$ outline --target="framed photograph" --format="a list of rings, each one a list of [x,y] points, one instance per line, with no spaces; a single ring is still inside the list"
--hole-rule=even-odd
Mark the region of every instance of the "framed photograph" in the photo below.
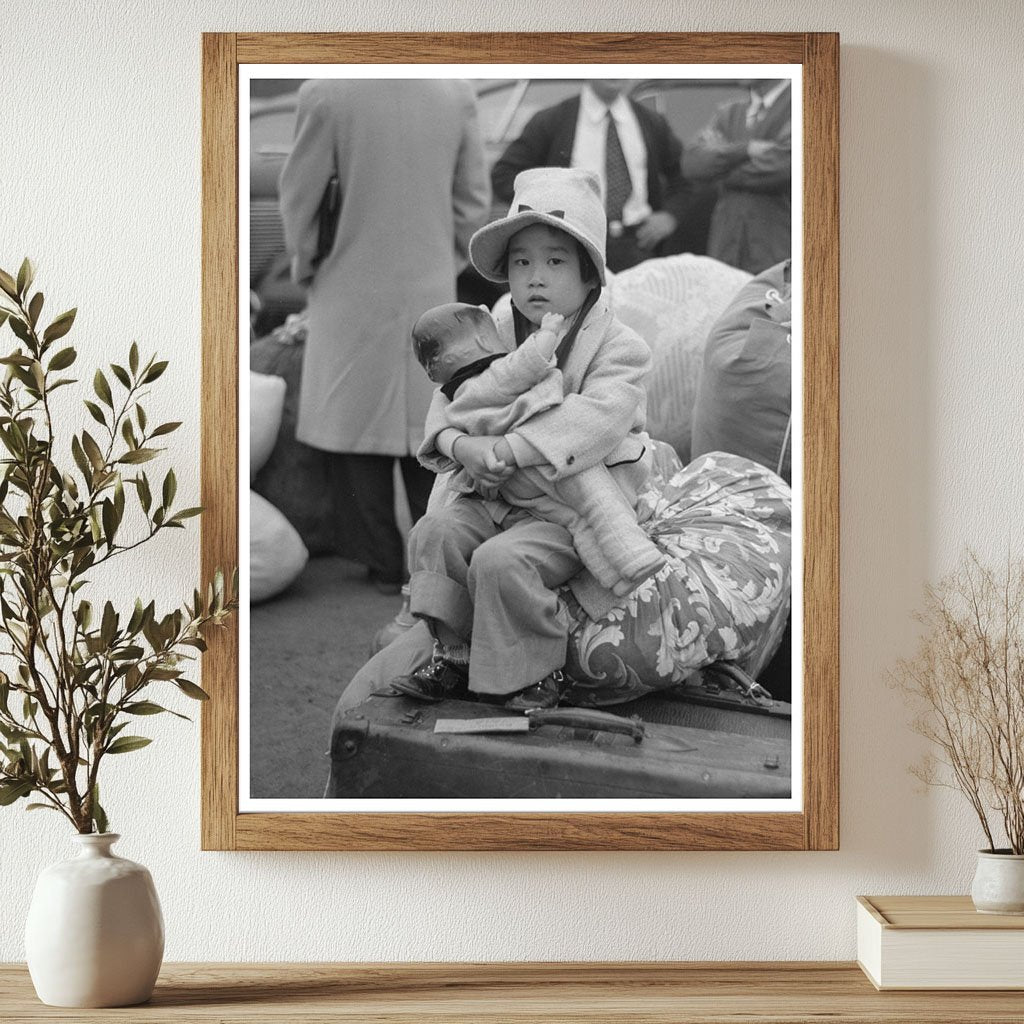
[[[243,594],[236,626],[203,655],[202,848],[226,850],[830,850],[838,848],[838,423],[838,36],[834,34],[208,34],[203,36],[202,569],[239,564]]]

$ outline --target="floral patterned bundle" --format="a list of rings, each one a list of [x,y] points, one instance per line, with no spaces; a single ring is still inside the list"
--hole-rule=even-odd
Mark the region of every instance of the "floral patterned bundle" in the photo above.
[[[655,577],[644,582],[625,601],[597,622],[587,617],[566,587],[561,591],[571,626],[567,672],[576,681],[564,700],[579,706],[601,706],[629,701],[683,682],[692,672],[716,662],[732,662],[756,679],[780,644],[789,612],[791,585],[791,489],[780,477],[749,459],[719,452],[704,455],[683,468],[669,448],[659,443],[652,488],[642,496],[638,514],[643,527],[668,557],[668,563]]]

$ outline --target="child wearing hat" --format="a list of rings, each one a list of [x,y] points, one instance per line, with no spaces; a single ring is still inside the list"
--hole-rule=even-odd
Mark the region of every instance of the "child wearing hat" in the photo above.
[[[392,682],[395,691],[430,702],[472,692],[515,709],[555,706],[563,691],[568,622],[555,590],[567,582],[587,613],[600,616],[616,599],[583,566],[568,529],[490,496],[519,469],[528,469],[556,484],[593,467],[638,467],[640,476],[649,471],[649,439],[644,432],[646,398],[642,382],[652,359],[644,340],[615,318],[604,295],[606,222],[598,180],[592,172],[566,168],[534,168],[517,175],[513,201],[507,216],[479,230],[470,241],[470,259],[484,278],[510,286],[513,317],[497,325],[506,352],[518,347],[549,312],[561,315],[570,326],[556,349],[563,391],[562,401],[499,435],[473,435],[446,427],[433,440],[438,452],[462,466],[478,487],[473,495],[447,491],[444,506],[418,520],[409,538],[411,613],[426,620],[435,639],[434,655],[427,665]]]
[[[559,405],[564,398],[562,374],[554,363],[564,317],[558,313],[544,313],[539,328],[511,353],[506,352],[493,319],[485,308],[461,303],[447,303],[423,313],[412,330],[413,346],[418,360],[438,387],[427,415],[424,440],[416,454],[421,464],[437,473],[454,471],[448,489],[467,496],[479,493],[477,483],[464,468],[436,448],[437,436],[447,427],[468,435],[503,436],[533,416]],[[569,476],[551,481],[532,465],[520,468],[489,496],[529,510],[535,517],[565,526],[584,565],[602,585],[622,597],[665,565],[665,556],[636,523],[637,486],[644,483],[651,469],[649,452],[642,460],[611,468],[602,462]]]

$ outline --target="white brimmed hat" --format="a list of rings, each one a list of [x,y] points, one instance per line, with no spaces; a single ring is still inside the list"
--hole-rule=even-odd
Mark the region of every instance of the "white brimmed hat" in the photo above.
[[[569,168],[544,167],[525,170],[517,175],[514,184],[514,195],[507,215],[480,229],[471,237],[469,248],[470,259],[479,273],[491,282],[504,283],[508,280],[506,255],[510,239],[515,233],[533,224],[543,224],[564,231],[582,244],[592,259],[601,284],[605,284],[605,242],[607,223],[597,176],[591,171]]]

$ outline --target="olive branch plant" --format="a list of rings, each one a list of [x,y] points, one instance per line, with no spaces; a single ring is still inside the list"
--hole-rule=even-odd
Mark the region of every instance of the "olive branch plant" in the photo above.
[[[1024,561],[1008,558],[1005,571],[997,571],[983,564],[973,552],[968,552],[961,565],[933,586],[926,587],[924,609],[914,617],[924,627],[914,657],[899,661],[892,679],[918,711],[911,728],[937,745],[938,755],[930,753],[910,771],[925,784],[957,789],[965,796],[977,815],[991,852],[996,852],[1000,830],[1013,854],[1024,854]]]
[[[180,422],[149,423],[142,402],[168,362],[142,358],[133,342],[125,364],[109,364],[109,375],[97,368],[91,383],[96,397],[82,400],[96,427],[71,433],[63,454],[51,401],[54,391],[79,382],[65,374],[78,359],[74,347],[57,345],[72,329],[77,309],[61,313],[44,328],[39,323],[45,296],[33,290],[34,266],[26,258],[15,276],[0,270],[0,329],[5,322],[15,334],[16,347],[0,360],[4,373],[0,385],[0,806],[37,797],[28,809],[47,808],[63,813],[80,833],[108,831],[107,816],[100,802],[99,775],[104,758],[146,747],[152,739],[124,732],[134,719],[163,713],[188,718],[148,697],[162,684],[201,702],[209,695],[184,675],[207,645],[202,637],[209,627],[223,625],[237,604],[237,572],[227,585],[222,572],[183,605],[160,616],[153,601],[136,600],[130,612],[120,613],[111,601],[88,601],[89,574],[201,513],[198,507],[174,508],[177,482],[172,468],[163,476],[158,495],[142,466],[160,456],[159,439],[179,428]]]

